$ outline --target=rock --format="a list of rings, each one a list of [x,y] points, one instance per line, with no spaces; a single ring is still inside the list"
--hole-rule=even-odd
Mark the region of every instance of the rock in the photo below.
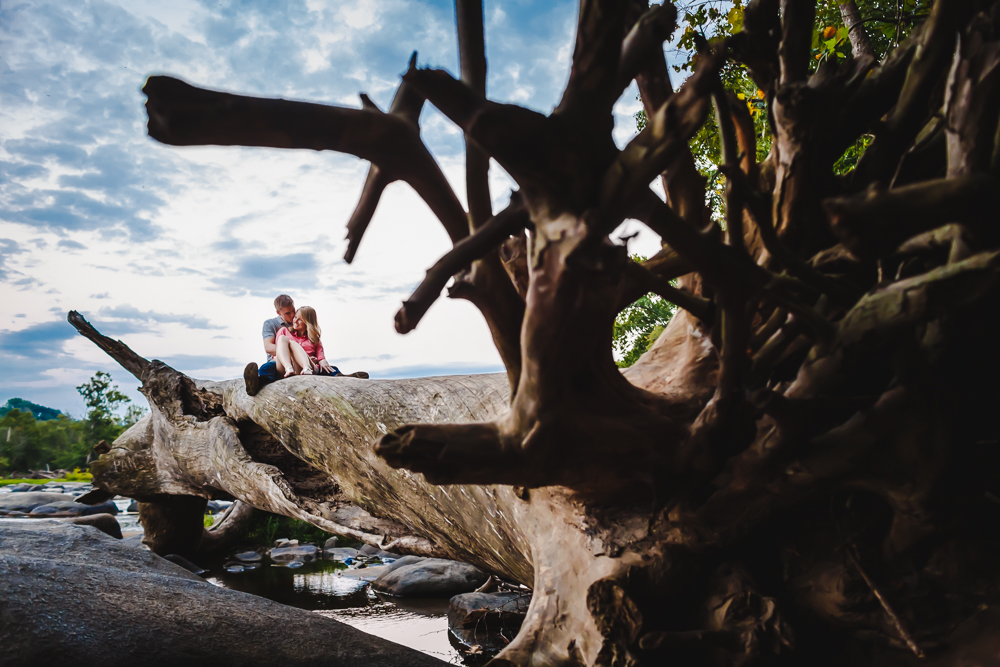
[[[18,484],[8,485],[6,488],[15,493],[20,492],[36,492],[40,490],[41,485],[28,483],[20,483]]]
[[[89,515],[70,518],[60,520],[75,525],[91,526],[112,537],[119,539],[123,537],[120,525],[114,515],[106,513],[98,513]]]
[[[328,538],[324,544],[323,547],[324,552],[334,549],[337,546],[338,538],[337,536],[333,536]]]
[[[298,540],[293,540],[285,538],[280,538],[273,543],[273,547],[278,548],[293,547],[298,545]]]
[[[8,522],[0,525],[0,579],[3,583],[3,622],[0,626],[0,665],[99,665],[103,667],[172,667],[176,665],[254,665],[263,663],[294,667],[322,664],[332,667],[444,666],[445,662],[354,629],[335,620],[245,593],[213,586],[178,566],[147,551],[132,548],[89,527],[53,522]]]
[[[239,561],[244,563],[259,562],[262,558],[261,554],[255,551],[247,551],[235,554],[234,554],[233,558]]]
[[[131,548],[135,548],[148,551],[148,547],[143,542],[143,533],[137,533],[129,536],[123,536],[122,540],[122,544]]]
[[[126,507],[126,512],[131,513],[137,513],[139,510],[139,502],[133,499],[127,508]]]
[[[390,566],[388,565],[379,565],[362,568],[351,568],[338,572],[343,577],[353,578],[368,582],[372,582],[380,576],[386,573]]]
[[[346,547],[341,547],[330,550],[324,551],[324,557],[329,560],[334,560],[342,562],[346,562],[350,559],[355,559],[359,554],[358,550]]]
[[[164,558],[169,561],[174,563],[182,567],[188,571],[198,576],[204,576],[208,574],[209,571],[199,566],[182,556],[175,554],[167,554]]]
[[[37,507],[52,503],[67,501],[72,502],[67,495],[59,493],[54,493],[34,491],[5,494],[0,498],[0,508],[8,511],[29,512]]]
[[[376,547],[367,544],[362,546],[360,550],[359,549],[360,554],[379,558],[383,560],[395,560],[400,558],[400,555],[380,550]]]
[[[104,513],[114,515],[118,513],[117,507],[110,501],[93,506],[77,503],[71,500],[63,500],[59,501],[37,506],[31,510],[30,515],[35,516],[55,515],[58,516],[85,516]]]
[[[487,651],[496,651],[504,648],[517,633],[526,615],[532,595],[528,592],[480,593],[473,592],[454,596],[449,601],[448,623],[450,632],[465,647],[479,646]]]
[[[392,563],[386,572],[373,581],[373,587],[386,594],[399,597],[449,597],[462,593],[473,591],[488,580],[488,575],[472,565],[450,560],[407,556]]]
[[[315,545],[307,544],[298,546],[296,541],[296,545],[283,547],[277,547],[268,551],[268,557],[276,563],[285,564],[290,564],[297,561],[303,563],[315,560],[320,556],[320,551]]]

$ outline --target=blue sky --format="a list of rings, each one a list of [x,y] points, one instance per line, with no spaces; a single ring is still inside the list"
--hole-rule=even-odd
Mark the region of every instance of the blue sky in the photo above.
[[[173,148],[147,138],[141,88],[146,76],[165,72],[202,87],[356,107],[362,91],[386,109],[412,51],[418,51],[420,65],[458,69],[452,2],[399,0],[205,1],[54,2],[13,0],[0,3],[0,295],[0,402],[15,395],[80,416],[84,407],[74,388],[98,370],[107,370],[137,400],[136,381],[66,323],[66,312],[76,308],[106,334],[120,338],[146,358],[158,358],[198,378],[219,379],[239,376],[246,361],[261,361],[260,323],[273,314],[272,298],[282,290],[318,311],[329,356],[344,370],[368,370],[375,378],[497,371],[503,369],[481,316],[469,303],[440,299],[413,333],[400,337],[391,326],[396,309],[449,244],[443,229],[419,198],[404,184],[390,185],[352,266],[343,263],[345,226],[360,191],[368,164],[340,154],[223,147]],[[547,112],[558,102],[569,71],[577,9],[576,1],[487,0],[485,4],[489,97]],[[421,119],[423,137],[463,200],[463,144],[460,132],[428,104]],[[635,133],[631,116],[639,107],[633,87],[619,101],[615,138],[621,145]],[[494,164],[491,174],[496,209],[505,204],[513,182]],[[654,251],[658,240],[648,232],[629,243],[633,253]]]

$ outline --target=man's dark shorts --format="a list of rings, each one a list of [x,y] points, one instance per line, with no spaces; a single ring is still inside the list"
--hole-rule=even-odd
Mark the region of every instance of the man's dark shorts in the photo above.
[[[259,367],[258,374],[261,379],[260,386],[264,386],[281,378],[280,377],[274,360],[270,360]]]
[[[260,385],[262,387],[283,378],[278,371],[275,360],[270,360],[259,367],[258,374],[261,380]],[[336,366],[331,366],[329,372],[318,370],[316,374],[321,375],[337,376],[342,374]]]

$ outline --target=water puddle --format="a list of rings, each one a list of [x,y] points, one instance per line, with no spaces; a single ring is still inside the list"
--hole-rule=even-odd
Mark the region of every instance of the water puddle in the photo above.
[[[368,583],[359,577],[365,570],[351,570],[343,563],[326,560],[313,561],[294,569],[270,564],[266,557],[254,569],[241,572],[228,572],[223,567],[223,561],[202,565],[211,571],[206,580],[218,586],[256,595],[287,605],[316,612],[368,633],[436,657],[451,664],[477,666],[485,664],[487,659],[472,655],[463,655],[453,646],[447,624],[448,599],[405,599],[382,596],[374,592]]]

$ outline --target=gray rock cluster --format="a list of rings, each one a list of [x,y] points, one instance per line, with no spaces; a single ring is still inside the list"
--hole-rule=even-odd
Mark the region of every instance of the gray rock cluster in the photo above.
[[[3,607],[0,625],[0,665],[82,665],[163,667],[181,665],[224,667],[240,665],[277,664],[287,667],[311,665],[385,667],[403,665],[418,667],[447,664],[438,659],[370,635],[334,620],[259,597],[210,585],[185,569],[142,549],[135,549],[87,527],[49,522],[0,522],[0,580],[3,590]]]
[[[448,619],[449,631],[459,644],[471,652],[489,654],[501,650],[516,636],[526,615],[531,599],[531,592],[518,590],[513,591],[486,593],[475,592],[456,595],[450,599]]]
[[[75,495],[46,490],[42,491],[31,491],[13,492],[0,495],[0,516],[17,517],[59,517],[86,516],[96,514],[118,514],[118,509],[112,500],[96,505],[86,505],[75,501]]]

